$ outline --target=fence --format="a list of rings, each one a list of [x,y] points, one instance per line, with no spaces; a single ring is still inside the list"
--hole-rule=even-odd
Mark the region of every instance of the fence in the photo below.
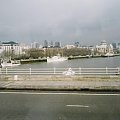
[[[3,75],[120,75],[120,70],[119,66],[118,68],[109,68],[105,67],[107,68],[49,68],[33,69],[32,68],[26,69],[16,69],[8,68],[0,69],[0,74]]]

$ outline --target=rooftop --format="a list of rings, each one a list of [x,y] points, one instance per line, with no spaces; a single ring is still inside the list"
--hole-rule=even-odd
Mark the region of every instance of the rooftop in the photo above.
[[[12,44],[10,45],[18,44],[18,43],[11,41],[9,42],[2,42],[2,44]]]

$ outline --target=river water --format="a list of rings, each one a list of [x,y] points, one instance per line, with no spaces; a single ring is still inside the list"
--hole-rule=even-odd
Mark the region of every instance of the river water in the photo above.
[[[24,64],[16,67],[19,68],[55,68],[53,67],[60,68],[71,68],[69,67],[74,68],[80,68],[78,67],[83,68],[103,68],[107,67],[111,68],[120,67],[120,56],[115,56],[117,57],[107,57],[101,58],[103,57],[99,58],[91,58],[77,59],[69,60],[61,62],[55,63],[40,62],[29,64]]]

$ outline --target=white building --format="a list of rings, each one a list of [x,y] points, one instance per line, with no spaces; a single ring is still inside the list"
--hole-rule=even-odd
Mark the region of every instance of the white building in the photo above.
[[[1,40],[0,43],[0,54],[3,52]]]
[[[100,55],[104,55],[109,53],[113,54],[113,48],[112,44],[106,44],[108,43],[104,40],[103,40],[100,45],[96,45],[96,52],[100,54]]]
[[[19,44],[12,41],[8,42],[4,42],[0,44],[0,48],[2,52],[4,51],[10,53],[12,52],[17,55],[22,54],[22,48]]]
[[[0,54],[4,51],[0,45]]]
[[[120,44],[119,42],[117,47],[120,52]]]
[[[70,49],[75,48],[75,45],[66,45],[65,48]]]
[[[23,44],[25,43],[20,43],[20,45],[22,48],[22,50],[27,50],[31,48],[31,46],[29,45]]]
[[[31,43],[31,48],[39,48],[40,44],[38,42],[35,42]]]

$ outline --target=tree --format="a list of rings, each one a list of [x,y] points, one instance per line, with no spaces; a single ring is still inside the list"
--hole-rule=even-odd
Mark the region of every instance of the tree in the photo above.
[[[30,58],[32,58],[36,59],[40,57],[44,57],[44,51],[39,49],[33,49],[35,48],[28,50],[27,53],[28,54]]]
[[[15,52],[11,50],[9,51],[5,51],[5,50],[1,53],[1,57],[5,58],[9,58],[14,59],[15,55]]]
[[[82,48],[78,48],[66,49],[66,48],[62,51],[65,51],[63,53],[64,55],[69,57],[70,56],[77,56],[82,55],[80,56],[90,55],[91,53],[92,52],[88,49]]]

